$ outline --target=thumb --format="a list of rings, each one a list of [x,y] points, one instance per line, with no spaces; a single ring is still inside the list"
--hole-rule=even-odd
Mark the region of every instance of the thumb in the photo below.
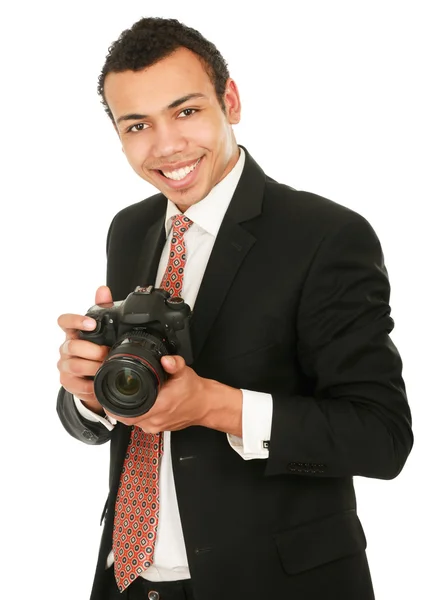
[[[98,305],[113,302],[112,295],[109,287],[105,286],[101,286],[97,289],[95,297],[95,304]]]
[[[161,363],[165,371],[170,374],[174,374],[179,372],[185,367],[185,363],[184,359],[180,356],[172,355],[162,356]]]

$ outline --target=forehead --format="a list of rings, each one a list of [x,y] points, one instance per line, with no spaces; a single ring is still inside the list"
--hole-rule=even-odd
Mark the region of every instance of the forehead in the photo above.
[[[106,100],[115,118],[122,112],[145,110],[152,113],[169,105],[173,100],[189,93],[201,92],[211,100],[215,94],[213,85],[202,63],[197,55],[185,48],[180,48],[171,55],[161,60],[157,63],[140,71],[127,71],[107,74],[104,84],[104,92]]]

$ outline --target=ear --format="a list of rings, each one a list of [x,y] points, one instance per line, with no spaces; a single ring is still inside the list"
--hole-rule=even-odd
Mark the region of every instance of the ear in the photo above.
[[[228,120],[230,124],[236,124],[240,122],[241,114],[241,105],[239,93],[237,86],[234,80],[229,77],[226,84],[226,89],[224,95],[224,100],[226,107]]]

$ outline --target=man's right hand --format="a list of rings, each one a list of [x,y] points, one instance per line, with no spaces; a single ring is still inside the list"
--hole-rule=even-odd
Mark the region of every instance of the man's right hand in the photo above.
[[[58,319],[58,324],[65,333],[66,337],[60,348],[60,359],[57,364],[60,375],[60,383],[66,390],[79,398],[91,410],[100,415],[104,414],[104,410],[94,394],[93,380],[85,378],[94,376],[105,359],[109,351],[109,347],[98,345],[92,342],[78,339],[79,330],[92,331],[96,326],[96,321],[83,315],[71,314],[63,314]],[[96,305],[113,301],[110,289],[104,285],[97,289],[95,300]]]

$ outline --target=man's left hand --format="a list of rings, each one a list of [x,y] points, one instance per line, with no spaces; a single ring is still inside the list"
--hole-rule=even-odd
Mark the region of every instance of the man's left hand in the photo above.
[[[136,425],[148,433],[157,433],[163,431],[174,431],[195,425],[201,425],[236,435],[242,437],[242,392],[213,380],[200,377],[193,369],[187,366],[183,358],[177,355],[163,356],[160,364],[169,375],[168,379],[161,388],[154,404],[148,412],[138,417],[127,418],[108,413],[111,417],[127,425]]]

